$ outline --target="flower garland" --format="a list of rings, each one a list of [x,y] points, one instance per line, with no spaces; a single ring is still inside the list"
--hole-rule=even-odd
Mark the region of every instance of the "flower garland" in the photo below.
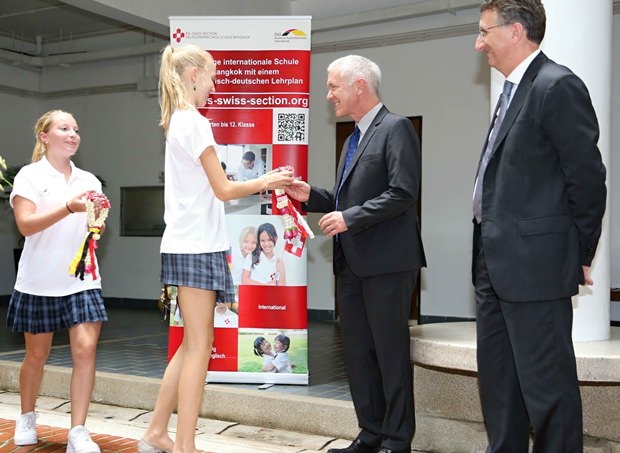
[[[294,206],[283,189],[275,189],[276,199],[276,206],[281,213],[284,225],[284,239],[285,241],[284,250],[298,257],[303,253],[303,249],[307,238],[314,238],[314,234],[304,219]]]
[[[97,248],[97,244],[106,219],[107,219],[110,207],[110,203],[105,194],[94,191],[90,191],[86,196],[86,208],[88,231],[87,235],[83,243],[77,252],[69,267],[70,274],[83,280],[85,273],[91,273],[93,280],[97,280],[95,252]]]

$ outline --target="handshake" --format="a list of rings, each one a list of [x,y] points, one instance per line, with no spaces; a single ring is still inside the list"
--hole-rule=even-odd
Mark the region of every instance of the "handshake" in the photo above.
[[[298,201],[303,202],[308,200],[310,192],[310,186],[299,178],[294,176],[294,167],[290,166],[281,166],[262,175],[261,178],[266,181],[266,190],[273,190],[275,189],[284,190],[288,196]]]

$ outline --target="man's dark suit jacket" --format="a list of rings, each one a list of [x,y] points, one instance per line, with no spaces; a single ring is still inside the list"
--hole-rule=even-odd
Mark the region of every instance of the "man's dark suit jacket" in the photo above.
[[[365,133],[351,162],[338,198],[338,210],[342,212],[349,230],[338,235],[339,244],[335,244],[334,257],[334,272],[338,273],[340,263],[339,255],[342,251],[351,270],[359,277],[364,277],[419,269],[426,265],[417,219],[416,206],[419,193],[421,160],[419,141],[411,123],[407,118],[390,113],[387,108],[382,107]],[[330,212],[335,210],[335,196],[342,177],[344,161],[342,157],[337,172],[337,180],[333,191],[312,187],[307,206],[310,212]],[[348,148],[348,139],[343,148]]]
[[[575,295],[583,278],[582,265],[590,265],[597,247],[606,201],[605,170],[597,145],[599,131],[597,121],[587,89],[581,80],[567,68],[550,61],[541,51],[530,65],[514,93],[494,146],[495,150],[484,175],[481,229],[483,247],[490,280],[499,298],[506,301],[529,301],[558,299]],[[474,261],[477,254],[478,239],[474,238]]]

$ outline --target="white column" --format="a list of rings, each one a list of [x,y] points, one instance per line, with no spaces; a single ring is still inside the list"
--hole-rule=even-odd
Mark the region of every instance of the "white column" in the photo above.
[[[550,59],[569,68],[583,80],[589,91],[598,119],[600,130],[599,148],[608,171],[607,178],[608,195],[607,212],[604,218],[602,233],[592,267],[592,277],[595,284],[591,287],[580,287],[580,294],[573,298],[574,315],[573,328],[573,341],[599,341],[608,340],[610,336],[610,231],[609,214],[610,182],[609,178],[611,139],[610,121],[611,113],[611,81],[613,0],[543,0],[547,18],[546,34],[541,48]],[[493,69],[491,80],[491,109],[493,109],[502,87],[503,77]]]
[[[553,60],[568,67],[584,81],[590,93],[597,116],[601,133],[598,145],[608,170],[610,166],[611,132],[610,126],[611,108],[611,85],[613,0],[544,0],[547,17],[547,27],[546,36],[542,44],[543,51]],[[581,288],[579,295],[573,298],[574,313],[573,330],[573,341],[595,341],[608,340],[610,336],[610,234],[609,211],[610,183],[608,174],[607,186],[608,190],[607,212],[605,216],[602,233],[592,267],[593,287]]]

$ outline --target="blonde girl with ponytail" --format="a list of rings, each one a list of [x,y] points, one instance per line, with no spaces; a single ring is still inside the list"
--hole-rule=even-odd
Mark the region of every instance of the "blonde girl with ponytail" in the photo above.
[[[274,170],[253,181],[228,181],[218,156],[210,122],[197,110],[206,105],[209,95],[216,90],[216,68],[214,60],[209,53],[194,45],[168,46],[162,52],[160,68],[159,91],[161,114],[160,124],[166,137],[165,158],[165,229],[160,247],[161,259],[161,282],[178,287],[178,301],[184,321],[184,340],[165,371],[151,422],[138,446],[139,453],[192,453],[196,451],[194,438],[196,425],[213,342],[214,312],[216,301],[228,302],[234,299],[234,287],[226,256],[229,246],[225,225],[224,202],[272,189],[282,189],[290,185],[293,179],[292,171]],[[175,442],[170,437],[167,429],[170,415],[177,408],[177,425]]]
[[[12,331],[24,333],[26,349],[25,357],[20,370],[20,390],[21,414],[16,421],[14,443],[21,446],[37,444],[36,415],[34,411],[46,361],[49,355],[54,332],[68,329],[73,361],[73,367],[70,388],[71,410],[71,429],[68,435],[67,453],[99,453],[100,449],[84,427],[95,381],[95,355],[102,321],[108,321],[101,290],[101,279],[87,273],[82,280],[69,273],[69,266],[77,249],[82,245],[87,231],[86,194],[90,191],[101,192],[101,183],[93,174],[77,168],[71,160],[80,146],[81,138],[76,120],[70,113],[60,110],[51,110],[42,115],[34,124],[35,144],[30,164],[23,167],[15,177],[10,199],[18,229],[25,239],[14,288],[7,313],[7,325]]]

